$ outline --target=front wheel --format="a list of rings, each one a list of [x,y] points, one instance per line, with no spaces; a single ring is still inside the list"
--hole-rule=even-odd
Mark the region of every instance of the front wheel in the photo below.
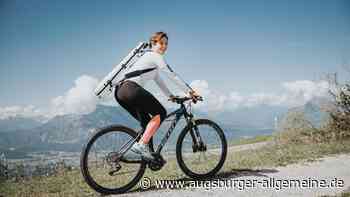
[[[195,124],[191,123],[186,126],[181,132],[178,139],[176,149],[176,154],[178,163],[183,172],[188,176],[195,179],[203,179],[210,178],[218,172],[222,167],[226,159],[227,151],[227,143],[226,138],[222,129],[214,122],[210,120],[204,119],[195,119]]]

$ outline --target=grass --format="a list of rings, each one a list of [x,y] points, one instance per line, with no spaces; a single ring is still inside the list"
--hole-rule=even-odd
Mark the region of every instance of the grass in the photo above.
[[[236,140],[230,141],[227,143],[234,146],[239,145],[251,144],[261,142],[269,141],[273,139],[273,136],[271,135],[258,135],[260,136],[256,136],[251,138],[244,138]]]
[[[343,153],[350,153],[350,140],[345,141],[314,144],[288,144],[284,145],[274,144],[255,149],[245,150],[237,152],[229,152],[224,166],[221,172],[228,173],[234,173],[235,170],[240,169],[254,169],[278,166],[283,166],[288,164],[306,161],[312,161],[327,155]],[[68,171],[63,171],[56,175],[48,177],[36,177],[16,182],[10,181],[0,182],[0,196],[25,196],[34,197],[75,196],[97,196],[97,193],[90,188],[84,181],[80,173],[79,169]],[[186,177],[179,168],[176,161],[173,157],[172,159],[167,160],[167,164],[159,171],[154,172],[149,169],[147,169],[144,175],[152,179],[180,179]],[[256,139],[250,141],[255,141],[253,142],[269,139],[269,137],[259,137]],[[124,180],[128,178],[125,174],[118,180]],[[109,178],[104,181],[110,183],[115,180]],[[237,144],[243,144],[248,143],[247,141],[242,141]],[[197,168],[200,169],[204,166],[198,165]],[[138,189],[138,185],[134,187]]]
[[[255,150],[247,150],[238,152],[235,154],[229,155],[226,164],[228,164],[226,170],[233,169],[241,168],[244,166],[248,168],[265,167],[285,166],[286,165],[303,161],[312,161],[327,155],[346,153],[350,153],[350,140],[346,140],[348,141],[313,144],[291,144],[281,145],[277,144],[275,145],[265,146],[259,149]]]
[[[350,197],[350,192],[345,192],[341,194],[341,197]]]
[[[319,196],[322,197],[350,197],[350,192],[343,192],[339,195],[335,196],[326,196],[328,195],[324,196]]]
[[[31,197],[38,196],[36,197],[53,196],[95,196],[95,192],[92,191],[84,182],[80,175],[80,172],[77,170],[60,173],[58,175],[47,177],[37,177],[26,180],[22,180],[18,182],[12,182],[8,181],[0,184],[0,195],[7,196],[25,196]]]

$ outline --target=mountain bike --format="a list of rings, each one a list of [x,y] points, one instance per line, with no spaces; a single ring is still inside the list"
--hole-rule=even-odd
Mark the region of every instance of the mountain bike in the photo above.
[[[137,184],[144,174],[147,167],[154,171],[160,170],[167,163],[161,154],[162,149],[168,140],[180,119],[184,116],[186,125],[179,134],[176,144],[176,160],[181,170],[189,177],[195,179],[204,179],[209,178],[216,174],[222,167],[226,159],[227,151],[227,143],[225,135],[222,129],[215,122],[208,119],[195,119],[192,110],[191,104],[203,99],[201,97],[196,100],[190,97],[176,97],[172,100],[181,106],[177,109],[166,116],[166,121],[173,117],[170,126],[155,151],[152,137],[148,145],[155,160],[147,161],[143,159],[134,161],[128,161],[121,156],[136,142],[140,139],[144,131],[142,129],[138,132],[122,125],[112,125],[97,130],[92,134],[87,143],[83,148],[80,160],[80,166],[83,177],[87,184],[96,191],[103,194],[114,194],[123,193],[131,189]]]

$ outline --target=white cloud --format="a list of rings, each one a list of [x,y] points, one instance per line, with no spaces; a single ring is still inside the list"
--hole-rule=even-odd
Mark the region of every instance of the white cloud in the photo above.
[[[51,106],[49,111],[49,115],[51,116],[67,114],[86,114],[91,112],[95,110],[98,102],[98,98],[94,94],[94,90],[99,82],[96,78],[86,75],[82,75],[75,80],[75,85],[70,89],[62,96],[59,96],[51,100]]]
[[[223,109],[228,104],[231,96],[216,90],[212,90],[210,89],[207,81],[203,80],[195,80],[189,85],[197,92],[203,97],[203,102],[198,102],[198,104],[194,105],[195,108],[199,108],[204,111],[219,111]]]
[[[108,102],[108,98],[99,100],[94,94],[94,91],[99,81],[95,78],[87,75],[82,75],[75,80],[74,86],[62,95],[51,99],[49,108],[43,110],[39,109],[32,105],[26,106],[12,106],[0,108],[0,118],[2,119],[19,115],[23,117],[29,117],[34,118],[40,116],[40,120],[45,121],[44,117],[48,119],[53,117],[57,115],[72,114],[86,114],[94,111],[98,103]]]
[[[255,93],[251,95],[246,97],[246,99],[242,104],[243,106],[250,107],[258,105],[266,104],[269,105],[281,105],[282,103],[281,97],[282,99],[284,95],[280,96],[276,95],[267,93]]]
[[[10,117],[19,116],[23,117],[34,118],[39,116],[43,114],[42,113],[40,109],[35,108],[35,106],[31,105],[25,106],[21,106],[15,105],[17,106],[10,106],[2,108],[0,108],[0,119],[6,119]]]
[[[222,92],[210,88],[208,82],[204,80],[196,80],[191,82],[191,86],[204,98],[204,102],[198,102],[194,107],[203,111],[212,112],[216,112],[224,110],[234,110],[240,107],[251,107],[262,104],[276,106],[294,107],[300,105],[302,105],[311,100],[318,97],[326,97],[328,94],[329,84],[325,81],[313,81],[305,80],[286,82],[281,84],[283,91],[279,94],[262,92],[254,93],[250,95],[241,95],[238,91]],[[111,105],[113,106],[118,105],[113,96],[113,94],[110,94],[102,99],[98,99],[94,94],[94,90],[99,82],[96,78],[86,75],[82,75],[76,79],[73,87],[64,94],[56,97],[51,100],[50,107],[45,112],[31,105],[27,106],[13,106],[2,108],[0,108],[0,118],[5,118],[10,116],[14,116],[18,114],[27,117],[44,116],[48,118],[58,115],[71,114],[86,114],[95,110],[97,103]],[[153,94],[167,107],[173,107],[177,105],[169,102],[159,90]]]
[[[329,83],[325,81],[316,81],[302,80],[298,81],[286,82],[281,85],[283,89],[281,94],[266,93],[264,92],[251,94],[246,96],[242,95],[237,92],[227,92],[229,93],[215,91],[210,89],[208,83],[203,80],[196,80],[191,83],[191,86],[201,94],[204,98],[204,102],[197,105],[197,108],[201,108],[201,110],[208,111],[233,110],[239,107],[251,107],[262,104],[274,106],[278,106],[293,107],[302,105],[311,100],[317,98],[324,97],[328,96]]]
[[[302,105],[311,100],[315,98],[322,97],[324,97],[328,95],[329,85],[329,83],[325,81],[319,81],[317,82],[305,80],[300,80],[302,81],[286,82],[281,85],[286,89],[286,94],[281,96],[281,103],[282,103],[289,106],[295,106]]]

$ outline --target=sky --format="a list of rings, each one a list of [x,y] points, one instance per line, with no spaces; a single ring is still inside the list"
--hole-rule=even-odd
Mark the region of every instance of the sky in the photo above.
[[[349,80],[350,72],[344,69],[344,65],[350,65],[350,2],[345,0],[323,1],[310,0],[306,1],[269,0],[265,1],[211,1],[207,0],[195,1],[78,1],[0,0],[0,112],[24,110],[47,109],[53,105],[62,113],[79,104],[82,98],[86,103],[97,102],[94,98],[84,99],[98,82],[103,77],[140,41],[147,41],[152,32],[163,31],[168,32],[169,40],[168,50],[165,56],[166,60],[185,81],[199,87],[205,94],[221,101],[208,101],[212,107],[229,104],[235,105],[250,100],[250,104],[260,98],[271,103],[285,103],[292,98],[297,99],[300,91],[305,91],[303,99],[310,98],[319,93],[317,88],[326,86],[321,82],[315,82],[328,73],[338,72],[339,80]]]

